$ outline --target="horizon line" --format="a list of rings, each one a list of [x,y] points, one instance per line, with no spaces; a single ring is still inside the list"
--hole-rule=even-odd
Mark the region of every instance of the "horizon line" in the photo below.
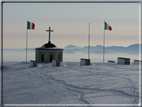
[[[116,47],[125,47],[126,48],[132,45],[138,45],[139,44],[140,45],[141,44],[142,46],[142,43],[137,43],[137,44],[133,44],[126,46],[115,46]],[[3,50],[6,49],[16,49],[14,50],[23,49],[27,49],[25,48],[3,48]],[[71,45],[72,46],[80,47],[81,46],[77,46],[75,45],[70,44],[64,47],[64,48]],[[41,47],[29,47],[31,48],[27,48],[30,49],[39,48]],[[102,46],[103,47],[102,45],[98,45],[92,46],[90,44],[90,47]],[[80,48],[89,47],[87,45]],[[106,47],[110,47],[114,46],[113,44],[112,46],[104,46]],[[2,50],[2,49],[1,48],[1,50]]]

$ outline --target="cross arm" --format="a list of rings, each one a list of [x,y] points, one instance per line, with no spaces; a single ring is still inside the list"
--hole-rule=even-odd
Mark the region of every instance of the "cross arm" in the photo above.
[[[45,30],[48,31],[53,32],[53,30]]]

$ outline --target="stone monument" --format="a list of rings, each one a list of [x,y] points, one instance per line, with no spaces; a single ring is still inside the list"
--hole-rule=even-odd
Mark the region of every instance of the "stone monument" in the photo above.
[[[50,37],[50,32],[52,32],[54,31],[50,29],[50,28],[49,26],[49,30],[45,30],[49,32],[49,39],[48,43],[45,43],[42,47],[38,48],[35,49],[35,58],[37,63],[42,63],[40,62],[45,63],[51,63],[53,59],[54,60],[59,60],[61,63],[63,60],[63,49],[55,47],[57,46],[55,45],[52,43],[51,44]]]

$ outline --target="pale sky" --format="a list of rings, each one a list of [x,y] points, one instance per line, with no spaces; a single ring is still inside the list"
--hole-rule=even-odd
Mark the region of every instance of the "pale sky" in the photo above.
[[[105,30],[106,46],[128,46],[132,44],[139,43],[139,8],[140,4],[136,3],[133,4],[131,3],[77,3],[23,3],[4,3],[3,7],[4,7],[3,15],[4,21],[3,25],[4,33],[4,48],[25,48],[26,44],[26,35],[27,19],[31,22],[35,23],[35,30],[28,30],[28,48],[34,48],[39,47],[48,42],[48,32],[45,31],[50,28],[55,31],[51,35],[51,42],[55,44],[58,48],[63,48],[69,44],[78,46],[83,47],[88,45],[88,23],[90,23],[90,45],[93,46],[99,45],[103,45],[104,27],[104,20],[112,27],[112,31]]]

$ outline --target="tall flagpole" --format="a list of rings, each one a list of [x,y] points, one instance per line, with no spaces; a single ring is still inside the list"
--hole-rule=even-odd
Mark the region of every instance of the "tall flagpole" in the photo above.
[[[3,6],[4,2],[1,2],[1,73],[0,71],[1,75],[1,88],[2,86],[1,91],[1,98],[0,96],[1,100],[0,102],[2,106],[3,104],[3,94],[4,96],[3,92],[4,88],[3,90]]]
[[[90,24],[89,22],[88,31],[88,59],[90,59]]]
[[[104,64],[105,52],[105,27],[104,30],[104,34],[103,47],[103,62]]]
[[[27,65],[27,53],[28,41],[28,31],[26,26],[26,67]],[[28,20],[27,21],[28,23]]]
[[[107,29],[108,30],[112,30],[111,26],[109,25],[104,21],[104,34],[103,47],[103,64],[105,60],[105,30]]]

